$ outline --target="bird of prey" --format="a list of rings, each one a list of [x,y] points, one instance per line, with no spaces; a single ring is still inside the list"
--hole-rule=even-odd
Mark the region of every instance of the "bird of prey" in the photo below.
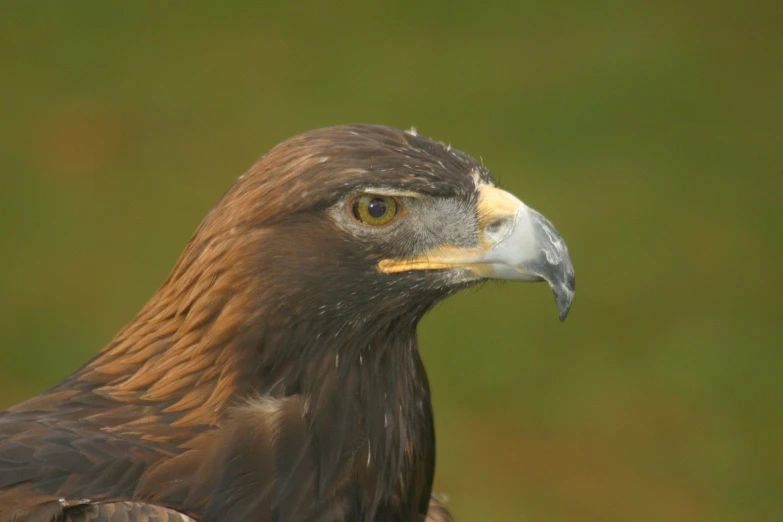
[[[574,272],[566,245],[552,223],[511,194],[496,187],[487,169],[465,153],[411,131],[358,123],[306,132],[275,147],[240,177],[203,220],[166,280],[149,301],[97,356],[47,392],[0,412],[0,521],[141,522],[146,520],[220,522],[403,522],[452,520],[445,509],[430,497],[436,461],[430,389],[416,339],[417,323],[440,299],[492,278],[549,282],[564,320],[574,293]]]

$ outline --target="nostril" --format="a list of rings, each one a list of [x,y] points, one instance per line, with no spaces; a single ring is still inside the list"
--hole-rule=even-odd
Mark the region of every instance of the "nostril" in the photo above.
[[[501,218],[492,221],[487,225],[486,230],[489,233],[493,234],[502,230],[509,220],[508,218]]]

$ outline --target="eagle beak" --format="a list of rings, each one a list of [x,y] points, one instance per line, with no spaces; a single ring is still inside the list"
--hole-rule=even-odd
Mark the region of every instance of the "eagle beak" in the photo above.
[[[575,272],[565,241],[551,222],[538,212],[524,204],[509,193],[492,187],[484,187],[478,209],[490,218],[484,219],[483,238],[484,245],[474,262],[474,271],[482,277],[524,281],[546,281],[553,291],[559,310],[559,319],[564,321],[571,307],[575,289]],[[503,200],[508,202],[504,205],[496,205]]]
[[[575,279],[574,268],[565,242],[551,222],[511,194],[491,186],[485,186],[480,189],[478,209],[479,221],[479,246],[466,248],[452,246],[439,248],[414,259],[402,260],[384,260],[379,263],[379,268],[382,272],[389,273],[413,270],[467,268],[477,277],[531,282],[546,281],[554,292],[561,322],[568,316],[575,290]]]

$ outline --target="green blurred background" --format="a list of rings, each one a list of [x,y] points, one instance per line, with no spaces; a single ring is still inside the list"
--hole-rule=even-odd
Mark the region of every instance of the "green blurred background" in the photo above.
[[[452,299],[429,314],[419,332],[434,391],[439,448],[436,486],[461,521],[783,521],[783,367],[781,313],[783,234],[783,5],[779,3],[660,2],[651,4],[611,2],[456,2],[379,4],[235,3],[205,7],[195,3],[15,2],[0,7],[0,238],[0,406],[6,406],[52,386],[98,351],[156,290],[201,219],[237,176],[277,142],[309,129],[346,122],[374,122],[418,130],[482,158],[503,185],[549,217],[567,238],[579,283],[571,317],[560,325],[551,293],[544,285],[493,285]]]

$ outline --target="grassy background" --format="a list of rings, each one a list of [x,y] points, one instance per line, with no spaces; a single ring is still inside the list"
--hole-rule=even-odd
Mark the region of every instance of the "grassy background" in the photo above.
[[[435,310],[421,326],[421,339],[435,394],[439,447],[437,489],[448,493],[460,521],[726,521],[783,519],[783,329],[781,322],[783,231],[783,3],[661,2],[649,4],[605,1],[593,2],[451,2],[378,4],[242,3],[208,8],[196,3],[20,2],[0,7],[0,249],[0,407],[52,386],[102,347],[158,287],[201,218],[236,177],[278,141],[311,128],[354,121],[410,126],[482,158],[504,185],[550,218],[569,242],[579,281],[570,320],[558,324],[554,300],[543,285],[496,285],[456,297]]]

